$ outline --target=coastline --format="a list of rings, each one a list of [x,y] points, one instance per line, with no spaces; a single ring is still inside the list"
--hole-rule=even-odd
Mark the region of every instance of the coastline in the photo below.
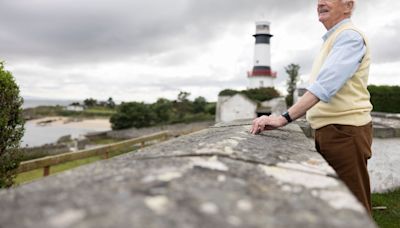
[[[36,119],[26,121],[26,124],[27,123],[43,127],[47,127],[51,126],[58,127],[62,126],[70,128],[77,128],[99,130],[103,131],[104,130],[110,130],[111,128],[111,123],[109,122],[109,118],[103,118],[99,117],[93,118],[81,118],[71,117],[55,116],[49,117],[44,117]]]
[[[26,121],[25,126],[25,133],[23,137],[21,145],[24,147],[32,147],[41,146],[45,144],[56,143],[59,138],[64,136],[69,135],[73,138],[81,138],[85,135],[92,132],[96,132],[107,131],[111,130],[111,125],[108,118],[103,118],[99,117],[93,118],[87,118],[65,117],[57,116],[55,117],[45,117],[37,119],[31,120]]]

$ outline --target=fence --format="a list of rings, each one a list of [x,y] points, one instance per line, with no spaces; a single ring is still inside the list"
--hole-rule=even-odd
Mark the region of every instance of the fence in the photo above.
[[[66,153],[27,161],[21,163],[16,173],[22,173],[41,168],[43,168],[43,176],[48,176],[50,173],[50,167],[56,165],[71,161],[97,156],[103,155],[105,159],[108,159],[110,152],[122,149],[133,146],[139,143],[141,147],[144,147],[147,142],[156,140],[163,141],[168,139],[169,131],[163,131],[157,133],[144,136],[115,143],[100,147],[96,148],[90,149],[74,152]]]

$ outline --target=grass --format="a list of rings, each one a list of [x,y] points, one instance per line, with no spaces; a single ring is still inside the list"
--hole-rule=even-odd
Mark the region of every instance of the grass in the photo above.
[[[90,108],[83,111],[83,112],[88,113],[103,114],[107,114],[111,115],[117,112],[116,111],[116,110],[108,108],[104,108],[98,107],[100,108]]]
[[[116,111],[117,110],[105,107],[94,107],[88,108],[82,111],[69,111],[64,109],[64,107],[60,106],[40,106],[38,107],[32,108],[28,108],[24,110],[24,117],[28,119],[32,119],[51,116],[63,116],[68,117],[91,118],[98,118],[96,117],[104,118],[108,118],[112,116]]]
[[[97,138],[95,139],[90,139],[90,143],[92,144],[99,145],[105,145],[115,143],[122,141],[124,140],[120,139],[106,138]]]
[[[95,156],[97,157],[92,157],[84,159],[68,162],[54,166],[50,166],[50,173],[51,175],[57,173],[77,167],[83,165],[91,163],[103,159],[99,156]],[[15,184],[17,185],[28,182],[38,179],[43,178],[43,169],[41,168],[42,169],[38,169],[18,174],[15,180]]]
[[[88,158],[73,161],[64,163],[50,167],[50,175],[71,169],[77,167],[97,161],[104,159],[104,157],[102,156],[96,156]],[[18,174],[15,179],[15,185],[18,185],[42,178],[43,178],[43,168],[42,168],[34,170]],[[116,156],[129,152],[133,151],[132,148],[126,148],[128,149],[110,152],[109,156],[110,158]]]
[[[373,218],[380,228],[400,228],[400,188],[393,191],[386,193],[376,193],[372,194],[372,203],[373,207],[382,206],[388,207],[384,210],[373,210]]]

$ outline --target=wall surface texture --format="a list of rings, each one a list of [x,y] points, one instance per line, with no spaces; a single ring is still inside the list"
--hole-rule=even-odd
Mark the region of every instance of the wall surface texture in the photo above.
[[[292,124],[280,130],[271,131],[255,136],[249,134],[249,120],[219,125],[146,148],[138,152],[134,152],[78,168],[12,189],[0,191],[0,227],[144,227],[170,228],[181,227],[254,227],[359,227],[366,228],[375,226],[362,207],[338,179],[333,171],[314,149],[297,125]]]

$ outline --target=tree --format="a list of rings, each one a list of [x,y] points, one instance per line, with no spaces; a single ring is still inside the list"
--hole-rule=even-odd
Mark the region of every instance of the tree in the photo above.
[[[111,115],[110,121],[112,125],[112,130],[124,129],[134,127],[139,128],[143,127],[147,127],[153,125],[155,121],[155,115],[151,110],[150,105],[144,104],[142,101],[141,103],[137,102],[126,102],[128,103],[123,103],[117,108],[117,112],[112,116]]]
[[[113,109],[114,109],[116,105],[112,97],[109,97],[107,101],[107,107]]]
[[[163,98],[159,98],[156,102],[151,105],[151,109],[155,116],[155,120],[157,124],[162,123],[167,123],[172,119],[174,114],[173,109],[173,105],[171,101],[167,99]]]
[[[284,68],[286,69],[285,70],[288,75],[287,83],[288,89],[287,87],[288,94],[286,97],[286,102],[288,107],[292,106],[293,104],[293,96],[296,89],[296,85],[298,80],[298,75],[300,67],[299,65],[293,63]]]
[[[206,110],[207,101],[204,97],[200,96],[196,98],[193,103],[193,112],[196,113],[204,113]]]
[[[192,106],[192,102],[189,101],[188,98],[190,95],[190,93],[189,92],[181,91],[180,92],[178,95],[177,101],[174,103],[174,107],[176,110],[178,119],[183,119],[186,114],[192,113],[193,108]]]
[[[208,103],[206,107],[206,113],[207,113],[213,116],[216,114],[216,102],[210,102],[212,103]]]
[[[189,92],[181,91],[180,92],[178,95],[178,102],[187,102],[189,101],[188,98],[190,95],[190,93]]]
[[[23,100],[19,94],[19,89],[13,78],[12,73],[5,70],[2,62],[0,62],[0,136],[0,188],[11,186],[16,175],[16,170],[18,167],[22,157],[22,153],[19,149],[20,142],[24,132],[24,121],[22,115],[22,108]]]
[[[73,102],[69,105],[72,106],[80,106],[80,103],[78,102]]]
[[[97,100],[96,100],[92,98],[87,98],[89,99],[85,99],[83,102],[86,107],[93,107],[97,105]]]

